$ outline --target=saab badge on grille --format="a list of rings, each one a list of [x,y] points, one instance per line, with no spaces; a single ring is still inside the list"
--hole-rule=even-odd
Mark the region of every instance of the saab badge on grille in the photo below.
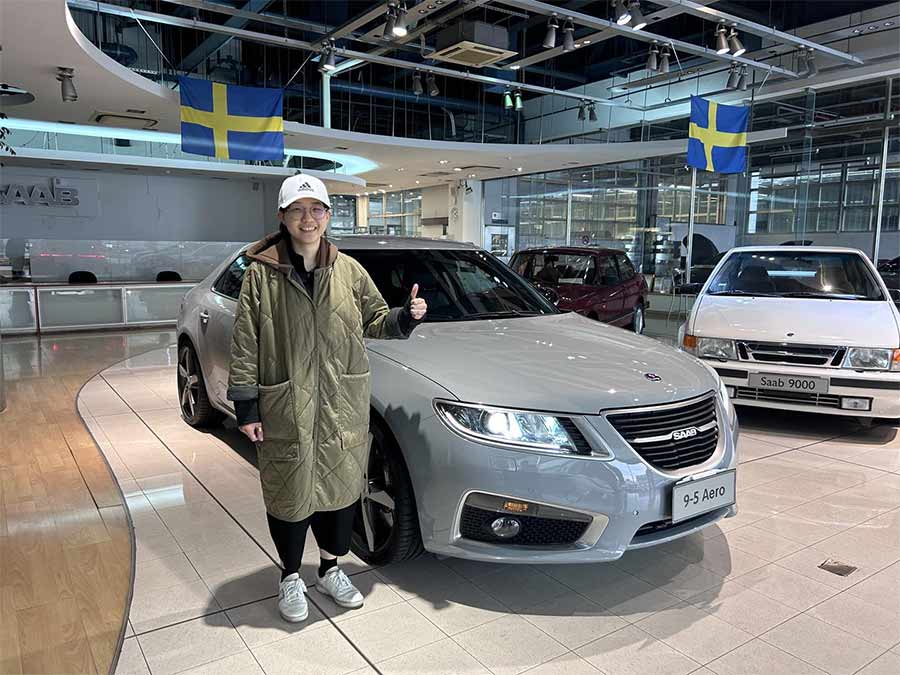
[[[699,430],[695,427],[690,427],[682,429],[676,430],[672,433],[672,439],[676,441],[681,440],[692,438],[699,434]]]
[[[646,379],[652,382],[660,382],[663,380],[660,376],[655,373],[645,373],[644,375],[645,379]]]

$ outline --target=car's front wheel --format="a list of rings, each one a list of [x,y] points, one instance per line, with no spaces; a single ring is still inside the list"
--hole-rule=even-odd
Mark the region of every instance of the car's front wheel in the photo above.
[[[213,407],[209,399],[198,357],[191,343],[186,341],[179,348],[177,380],[179,403],[183,419],[192,427],[201,428],[213,426],[222,421],[222,414]]]
[[[410,478],[400,450],[393,438],[377,421],[373,420],[370,429],[373,438],[366,469],[364,490],[358,506],[351,543],[352,552],[368,564],[380,565],[412,559],[420,555],[423,551],[417,511]]]

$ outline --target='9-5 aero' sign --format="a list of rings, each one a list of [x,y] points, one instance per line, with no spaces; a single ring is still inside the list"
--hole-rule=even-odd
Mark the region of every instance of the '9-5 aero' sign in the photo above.
[[[79,205],[78,190],[74,188],[66,188],[58,186],[53,186],[54,181],[51,180],[49,185],[35,185],[13,184],[0,186],[0,206],[22,205],[27,207],[36,206],[65,207],[75,207]]]

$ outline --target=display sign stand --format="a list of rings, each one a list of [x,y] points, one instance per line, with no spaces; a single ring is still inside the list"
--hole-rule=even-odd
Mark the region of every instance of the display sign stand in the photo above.
[[[691,274],[695,217],[696,208],[695,203],[697,180],[697,171],[696,167],[692,167],[690,196],[689,217],[687,244],[686,271],[685,276],[685,284],[691,284]]]

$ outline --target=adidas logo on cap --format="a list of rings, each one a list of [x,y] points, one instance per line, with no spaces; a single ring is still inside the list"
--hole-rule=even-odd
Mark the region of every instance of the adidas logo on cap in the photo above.
[[[312,186],[307,182],[305,182],[297,186],[297,191],[302,190],[313,191],[313,190]]]

